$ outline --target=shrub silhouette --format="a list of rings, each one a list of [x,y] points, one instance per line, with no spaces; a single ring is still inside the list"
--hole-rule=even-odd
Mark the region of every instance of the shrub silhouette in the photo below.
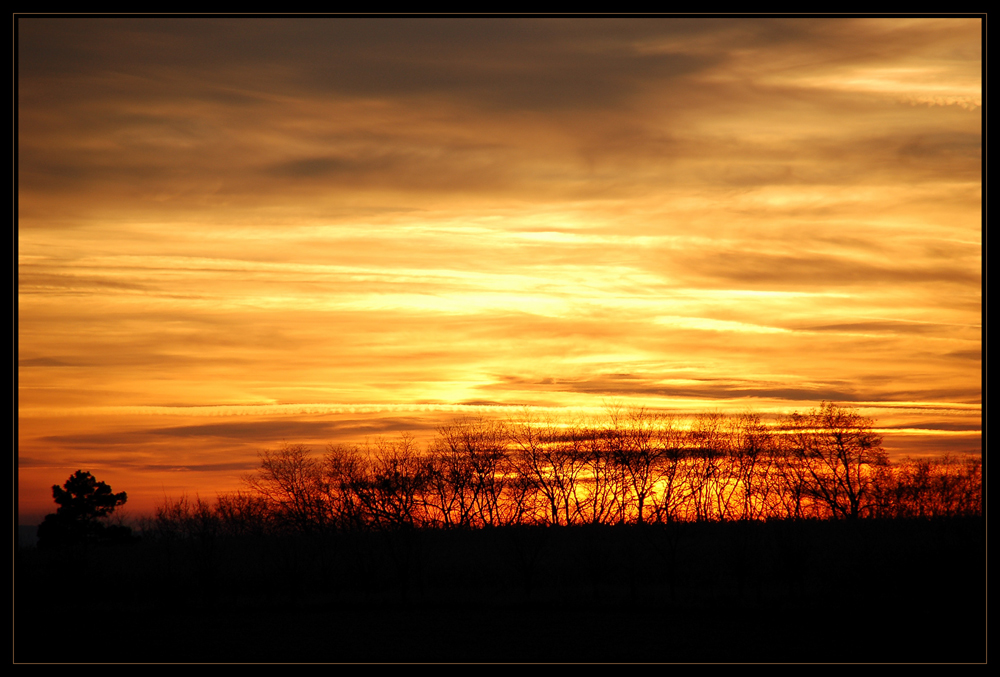
[[[54,514],[48,514],[38,530],[38,547],[43,548],[61,545],[85,543],[90,541],[117,542],[128,541],[131,537],[131,528],[119,525],[109,526],[100,521],[113,513],[115,509],[127,502],[127,492],[113,493],[110,486],[104,482],[98,482],[91,473],[78,470],[62,486],[56,485],[52,486],[54,500],[60,506]]]

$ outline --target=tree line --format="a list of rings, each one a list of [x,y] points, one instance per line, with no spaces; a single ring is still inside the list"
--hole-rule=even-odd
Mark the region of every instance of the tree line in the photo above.
[[[982,514],[982,459],[950,456],[889,462],[871,418],[826,401],[816,409],[788,416],[770,426],[756,414],[704,414],[686,420],[638,409],[611,408],[602,421],[572,424],[541,420],[528,411],[518,419],[465,418],[440,427],[435,438],[423,448],[409,435],[352,445],[329,445],[320,457],[303,444],[284,444],[277,449],[261,451],[258,471],[244,478],[245,489],[218,497],[215,503],[182,500],[162,506],[153,522],[165,529],[198,522],[235,533],[418,528],[462,529],[522,525],[559,525],[808,519],[923,518]]]

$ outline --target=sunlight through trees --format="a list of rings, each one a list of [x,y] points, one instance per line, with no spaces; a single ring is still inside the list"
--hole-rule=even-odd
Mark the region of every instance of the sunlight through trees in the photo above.
[[[639,409],[610,408],[605,419],[568,425],[541,420],[531,411],[507,419],[469,418],[441,426],[435,439],[422,449],[412,437],[377,438],[360,445],[330,445],[323,457],[314,456],[305,445],[291,444],[261,452],[259,470],[246,478],[247,492],[220,497],[216,510],[229,521],[246,521],[242,529],[325,530],[428,528],[460,529],[512,525],[563,525],[790,519],[855,519],[903,516],[972,515],[981,513],[981,461],[954,457],[889,462],[871,420],[851,409],[825,402],[809,412],[792,414],[770,425],[750,411],[739,415],[705,414],[684,420]]]

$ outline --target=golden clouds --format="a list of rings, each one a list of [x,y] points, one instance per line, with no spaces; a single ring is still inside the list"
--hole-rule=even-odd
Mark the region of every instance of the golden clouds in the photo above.
[[[307,407],[520,404],[596,406],[609,395],[661,406],[702,401],[705,409],[750,401],[788,408],[803,400],[938,400],[976,404],[981,396],[981,41],[979,20],[159,20],[18,19],[19,397],[23,412],[100,412],[102,435],[118,411],[123,430],[159,407],[190,407],[200,415],[247,406],[291,407],[251,415],[293,418]],[[67,422],[46,453],[64,460],[69,438],[90,429]],[[39,432],[23,430],[18,444],[40,455]],[[245,434],[278,434],[266,425]]]

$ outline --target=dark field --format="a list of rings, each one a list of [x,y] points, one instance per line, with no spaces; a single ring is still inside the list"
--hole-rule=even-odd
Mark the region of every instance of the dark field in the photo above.
[[[20,550],[15,559],[14,662],[986,662],[985,526],[980,517],[927,520],[790,521],[575,527],[518,527],[469,530],[424,530],[143,540],[135,544],[47,551]]]

